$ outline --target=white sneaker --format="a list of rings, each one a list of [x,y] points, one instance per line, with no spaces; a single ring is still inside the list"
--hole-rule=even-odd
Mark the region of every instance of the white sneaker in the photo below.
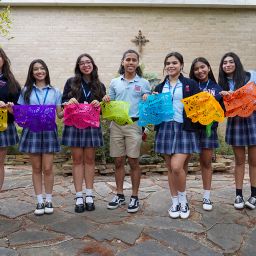
[[[139,207],[139,202],[138,197],[131,197],[130,200],[130,202],[128,206],[127,211],[129,213],[134,213],[138,211]]]
[[[124,195],[123,195],[118,194],[114,196],[111,202],[108,203],[107,208],[110,209],[115,209],[122,205],[125,205],[126,204]]]
[[[178,205],[172,205],[168,211],[170,217],[174,219],[179,217],[180,215],[180,206]]]
[[[209,199],[203,198],[203,209],[207,211],[211,211],[213,207],[212,204],[211,200]]]
[[[180,218],[185,219],[187,219],[189,217],[190,213],[190,211],[188,203],[184,203],[186,204],[180,204]]]
[[[255,197],[251,197],[246,201],[245,206],[252,210],[256,208],[256,198]]]
[[[237,195],[234,203],[234,207],[237,209],[243,209],[245,207],[245,203],[243,197],[242,198],[239,194],[238,197]]]

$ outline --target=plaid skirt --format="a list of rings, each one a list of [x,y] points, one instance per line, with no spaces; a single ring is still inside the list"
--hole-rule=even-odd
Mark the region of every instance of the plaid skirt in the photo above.
[[[29,153],[50,153],[59,152],[60,150],[60,145],[58,137],[57,130],[52,131],[32,132],[29,129],[25,128],[22,132],[20,140],[19,149],[20,152]]]
[[[227,123],[225,140],[227,144],[234,146],[247,146],[256,145],[256,112],[252,112],[254,113],[251,116],[247,117],[241,117],[237,116],[228,118]]]
[[[159,129],[156,134],[155,143],[155,150],[157,153],[168,154],[168,155],[181,153],[182,154],[200,153],[199,143],[198,136],[197,132],[195,132],[183,130],[182,123],[174,122],[176,121],[171,121],[169,122],[164,122],[159,125]]]
[[[71,126],[64,126],[64,128],[62,138],[62,144],[67,146],[74,147],[79,147],[83,148],[92,147],[94,148],[103,146],[103,139],[101,127],[97,128],[90,127],[83,129],[79,129],[75,127]]]
[[[199,131],[199,136],[200,148],[210,149],[214,149],[219,147],[219,143],[218,139],[217,128],[211,130],[211,136],[209,137],[207,137],[205,129]]]
[[[0,131],[0,147],[6,147],[11,146],[17,144],[19,140],[16,128],[17,127],[13,124],[15,123],[10,123],[5,131]]]

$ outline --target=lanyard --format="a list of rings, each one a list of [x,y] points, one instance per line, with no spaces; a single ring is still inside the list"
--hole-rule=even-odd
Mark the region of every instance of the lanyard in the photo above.
[[[172,91],[171,97],[173,97],[171,99],[173,104],[175,92],[177,87],[177,84],[176,84]]]
[[[201,83],[199,81],[199,87],[201,91],[207,91],[209,83],[210,80],[208,80],[205,87],[201,87]]]
[[[91,93],[91,92],[90,90],[87,94],[86,92],[82,83],[81,82],[81,86],[86,100],[87,102]]]
[[[49,87],[47,87],[43,102],[43,106],[45,104],[47,96],[49,91]],[[34,89],[36,96],[36,97],[38,101],[39,105],[41,105],[40,102],[39,97],[37,93],[36,88],[34,88]]]
[[[168,84],[169,85],[169,89],[171,96],[172,103],[173,103],[175,92],[177,88],[177,83],[179,82],[176,83],[174,87],[170,85],[170,81]]]
[[[230,90],[231,91],[235,91],[235,85],[234,80],[230,79],[229,78],[228,82]]]

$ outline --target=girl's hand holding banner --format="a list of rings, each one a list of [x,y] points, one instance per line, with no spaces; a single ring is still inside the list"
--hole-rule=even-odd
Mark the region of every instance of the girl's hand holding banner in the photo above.
[[[171,98],[171,94],[169,93],[163,93],[159,94],[155,94],[151,95],[148,96],[146,101],[141,101],[139,104],[139,118],[138,125],[141,126],[147,126],[148,124],[157,125],[165,121],[170,121],[172,118],[174,113],[173,112],[173,108]]]
[[[210,93],[206,92],[201,92],[189,97],[185,98],[181,101],[184,103],[184,108],[188,117],[192,119],[192,122],[198,122],[202,124],[203,125],[208,125],[212,123],[214,121],[220,122],[224,121],[224,112],[217,100]]]
[[[247,117],[251,115],[256,109],[256,86],[254,82],[250,82],[237,90],[230,95],[226,96],[223,97],[226,110],[225,116],[229,117],[239,116],[242,117]]]
[[[224,112],[218,101],[214,98],[214,96],[207,92],[201,92],[189,97],[188,97],[182,100],[184,104],[184,108],[188,117],[191,118],[194,123],[198,122],[203,125],[206,125],[206,133],[209,138],[211,134],[211,127],[214,121],[220,122],[224,121]]]
[[[111,101],[109,102],[101,102],[102,117],[105,119],[116,122],[119,125],[123,125],[132,124],[133,122],[131,118],[129,116],[129,109],[130,105],[128,102],[120,101]]]
[[[94,107],[93,105],[89,104],[69,104],[64,107],[64,124],[68,126],[73,126],[77,128],[82,129],[89,127],[99,127],[100,125],[100,107]]]
[[[13,112],[15,120],[15,121],[20,127],[27,128],[34,132],[47,131],[51,131],[56,129],[56,125],[55,121],[56,117],[56,105],[14,105],[13,108]]]
[[[0,131],[5,131],[7,128],[7,114],[8,110],[5,108],[0,108]]]

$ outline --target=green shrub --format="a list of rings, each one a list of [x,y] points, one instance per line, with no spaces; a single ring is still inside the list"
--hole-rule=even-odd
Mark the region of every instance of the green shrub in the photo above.
[[[96,160],[97,162],[106,163],[113,163],[113,158],[110,157],[109,150],[109,126],[110,122],[106,120],[102,120],[101,123],[104,141],[104,146],[100,148],[97,149],[96,154]],[[141,152],[142,156],[143,154],[150,155],[152,158],[160,156],[158,154],[154,152],[154,141],[155,133],[154,128],[152,125],[148,125],[150,126],[147,126],[148,130],[147,135],[147,141],[142,143]],[[220,133],[218,134],[220,146],[216,151],[217,154],[226,155],[232,155],[233,151],[231,146],[226,144],[224,139],[224,135]],[[8,154],[20,154],[20,153],[18,149],[18,145],[14,145],[16,146],[10,146],[8,149]],[[62,120],[57,120],[58,133],[60,140],[62,136],[63,124]],[[68,154],[70,154],[70,148],[62,145],[61,148],[61,153]],[[23,128],[21,128],[17,126],[17,130],[20,137],[22,129]]]
[[[110,144],[110,136],[109,129],[110,121],[105,120],[101,120],[101,125],[103,136],[104,143],[103,147],[97,148],[96,153],[96,162],[107,163],[112,163],[114,162],[112,157],[110,157],[110,150],[109,152]]]
[[[223,135],[220,133],[218,133],[218,136],[220,147],[216,149],[216,153],[222,155],[232,155],[233,153],[232,147],[230,145],[226,144],[224,135]]]
[[[18,149],[18,145],[14,145],[7,148],[7,154],[12,155],[17,155],[21,154]],[[20,139],[21,131],[22,133],[22,128],[17,125],[16,126],[17,132]]]

